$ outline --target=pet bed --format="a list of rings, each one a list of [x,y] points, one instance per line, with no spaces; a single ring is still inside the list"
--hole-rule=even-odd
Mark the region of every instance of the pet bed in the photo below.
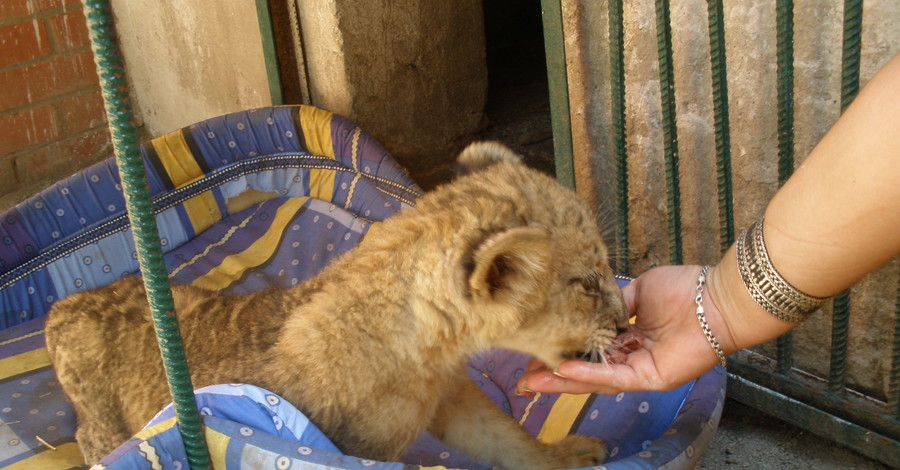
[[[350,121],[311,106],[281,106],[239,112],[207,120],[150,141],[141,147],[171,282],[236,293],[255,291],[269,286],[290,287],[315,274],[331,260],[355,246],[366,233],[395,212],[411,208],[422,192],[378,142]],[[0,465],[5,468],[67,468],[84,465],[74,437],[74,413],[57,385],[44,345],[42,320],[53,302],[72,293],[102,286],[139,270],[114,160],[110,158],[60,182],[0,215]],[[606,439],[612,453],[605,469],[691,468],[713,437],[724,400],[724,371],[719,367],[695,381],[670,392],[638,392],[607,396],[540,395],[531,398],[516,396],[513,390],[529,359],[517,353],[495,349],[471,359],[471,378],[501,407],[541,440],[554,440],[572,432]],[[367,461],[341,454],[302,414],[275,394],[249,385],[229,384],[199,389],[197,397],[214,467],[231,469],[331,467],[355,469],[374,467],[400,468],[405,464]],[[187,468],[184,450],[169,411],[163,411],[150,425],[102,461],[109,468]],[[410,450],[406,464],[455,468],[487,468],[426,435]]]

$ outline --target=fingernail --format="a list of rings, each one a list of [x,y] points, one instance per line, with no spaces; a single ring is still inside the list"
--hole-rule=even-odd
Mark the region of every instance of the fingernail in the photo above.
[[[556,370],[553,370],[553,374],[559,377],[563,378],[567,378],[566,376],[560,373]]]
[[[518,383],[516,388],[514,392],[517,396],[524,396],[530,399],[534,397],[534,393],[528,389],[527,382],[523,381]]]

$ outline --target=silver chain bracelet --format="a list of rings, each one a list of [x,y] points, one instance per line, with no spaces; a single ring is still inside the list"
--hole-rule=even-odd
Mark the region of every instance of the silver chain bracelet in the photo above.
[[[702,296],[706,281],[706,277],[710,269],[708,264],[701,269],[698,279],[698,283],[696,289],[696,295],[694,300],[696,304],[696,315],[702,329],[708,341],[715,353],[723,369],[727,366],[727,360],[716,338],[712,332],[705,316],[704,309],[701,303],[703,299]]]

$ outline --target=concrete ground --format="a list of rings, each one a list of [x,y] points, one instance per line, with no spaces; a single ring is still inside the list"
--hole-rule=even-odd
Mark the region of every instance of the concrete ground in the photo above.
[[[702,469],[822,470],[883,470],[889,467],[830,441],[793,426],[733,400],[728,399],[726,403],[717,433],[697,468]]]

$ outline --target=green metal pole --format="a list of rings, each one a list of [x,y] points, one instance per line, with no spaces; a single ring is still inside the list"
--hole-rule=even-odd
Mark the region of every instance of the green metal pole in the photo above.
[[[547,69],[556,170],[556,178],[562,184],[571,188],[575,188],[574,164],[571,123],[567,79],[567,72],[562,13],[560,0],[541,0],[546,62]]]
[[[656,0],[656,15],[657,41],[659,60],[660,86],[664,141],[664,154],[667,194],[668,229],[669,243],[669,256],[671,264],[682,264],[683,260],[682,243],[678,140],[677,131],[674,71],[670,17],[671,18],[669,0]]]
[[[619,273],[630,276],[629,220],[628,201],[628,179],[626,133],[626,99],[624,65],[624,23],[623,0],[609,0],[609,26],[611,101],[611,118],[615,153],[617,189],[617,240],[619,255],[616,259],[616,268]]]
[[[262,46],[271,101],[272,105],[280,105],[284,104],[284,99],[281,86],[281,82],[275,43],[274,33],[269,5],[267,0],[256,0],[256,9]]]
[[[719,235],[721,252],[725,252],[735,240],[731,154],[727,73],[725,31],[723,7],[723,0],[707,0],[709,29],[713,102],[716,152],[717,184],[718,193],[720,233]]]
[[[776,4],[776,29],[777,51],[776,57],[777,69],[777,132],[779,185],[784,184],[794,171],[794,70],[793,29],[794,25],[793,6],[793,0],[778,0]],[[788,332],[777,339],[777,355],[776,372],[782,374],[788,374],[793,366],[793,334]]]
[[[861,46],[863,0],[845,0],[844,7],[841,100],[841,113],[847,108],[859,92],[859,77]],[[829,376],[829,391],[840,394],[845,392],[849,329],[850,307],[850,289],[836,296],[833,302],[833,315],[831,361]]]
[[[190,467],[195,470],[212,468],[196,404],[165,266],[142,157],[137,142],[137,133],[133,123],[133,111],[128,97],[124,66],[117,44],[110,6],[108,0],[84,0],[84,9],[101,86],[127,208],[143,278],[178,421]]]

